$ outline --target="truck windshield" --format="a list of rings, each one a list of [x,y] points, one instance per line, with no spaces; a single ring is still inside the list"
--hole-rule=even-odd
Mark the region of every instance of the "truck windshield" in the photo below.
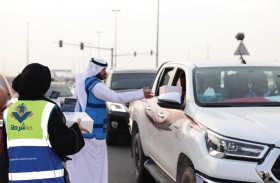
[[[203,106],[280,106],[280,67],[202,67],[194,69],[194,90],[195,100],[198,105]]]
[[[111,89],[115,90],[134,89],[138,89],[151,86],[152,83],[156,73],[149,72],[149,73],[136,73],[130,72],[132,73],[114,73],[112,76],[112,78]]]

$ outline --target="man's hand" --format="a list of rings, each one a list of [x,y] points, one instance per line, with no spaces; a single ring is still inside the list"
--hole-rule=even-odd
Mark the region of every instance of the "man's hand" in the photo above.
[[[154,97],[154,95],[149,88],[145,87],[144,89],[143,87],[144,97],[148,99],[149,99],[153,97]]]
[[[82,119],[78,118],[77,123],[79,127],[79,129],[82,131],[86,131],[84,132],[90,133],[86,128],[82,127],[83,126],[79,123],[81,123],[81,120]]]

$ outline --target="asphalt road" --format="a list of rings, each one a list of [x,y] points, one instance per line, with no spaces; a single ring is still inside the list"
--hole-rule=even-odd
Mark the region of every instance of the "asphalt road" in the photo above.
[[[130,145],[129,143],[121,142],[121,144],[114,146],[107,146],[108,152],[109,179],[109,183],[136,183],[135,176],[133,158],[132,160],[131,153]]]

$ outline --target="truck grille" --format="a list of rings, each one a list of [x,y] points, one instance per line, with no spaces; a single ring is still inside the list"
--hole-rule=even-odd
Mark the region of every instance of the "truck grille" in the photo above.
[[[279,180],[280,180],[280,155],[275,162],[271,170],[271,171],[275,177]]]

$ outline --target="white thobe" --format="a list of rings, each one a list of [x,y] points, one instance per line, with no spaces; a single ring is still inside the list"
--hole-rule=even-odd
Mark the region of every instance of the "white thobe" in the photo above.
[[[106,139],[100,140],[93,138],[91,139],[85,139],[85,146],[81,150],[81,151],[74,155],[69,157],[73,160],[66,161],[66,167],[69,173],[71,183],[108,183],[108,165]],[[117,93],[106,86],[102,83],[98,83],[93,87],[91,91],[94,96],[101,100],[119,103],[126,103],[144,98],[144,93],[142,89],[131,92],[127,92]]]

